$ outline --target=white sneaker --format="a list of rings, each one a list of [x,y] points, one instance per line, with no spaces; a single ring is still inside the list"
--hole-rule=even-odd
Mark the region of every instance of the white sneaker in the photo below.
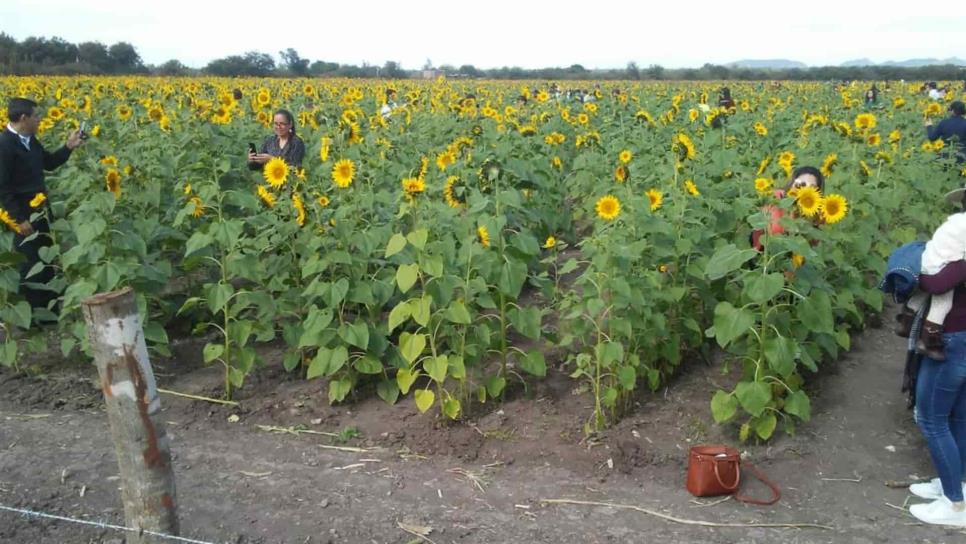
[[[930,524],[966,527],[966,510],[958,511],[953,511],[953,503],[943,497],[932,502],[912,505],[909,510],[912,515],[921,521]]]
[[[937,499],[945,496],[942,487],[941,482],[939,478],[935,478],[930,481],[925,483],[919,483],[910,485],[909,492],[919,497],[927,499]],[[966,494],[966,483],[963,483],[964,494]]]

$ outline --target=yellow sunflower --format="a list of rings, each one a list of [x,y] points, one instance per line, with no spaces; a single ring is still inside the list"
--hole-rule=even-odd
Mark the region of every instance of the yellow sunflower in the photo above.
[[[696,185],[693,181],[689,179],[684,181],[684,187],[687,193],[693,196],[697,197],[701,194]]]
[[[490,247],[490,236],[488,230],[485,226],[479,225],[477,231],[478,238],[481,245],[486,248]]]
[[[595,205],[595,209],[598,216],[602,219],[609,221],[616,219],[619,215],[621,206],[619,200],[615,197],[611,195],[607,195],[600,198]]]
[[[412,196],[416,194],[424,192],[425,188],[425,181],[421,178],[406,178],[401,181],[402,187],[407,195]]]
[[[757,134],[761,136],[765,136],[768,134],[768,130],[766,126],[760,122],[756,122],[754,125],[754,129]]]
[[[796,198],[798,207],[802,214],[807,217],[813,217],[821,210],[823,202],[821,195],[816,187],[807,186],[800,189],[797,193]]]
[[[622,165],[618,165],[615,170],[614,175],[616,181],[622,183],[627,180],[628,176],[628,170],[626,166]]]
[[[824,177],[828,177],[832,174],[833,166],[838,162],[838,157],[836,153],[831,153],[825,157],[820,170]]]
[[[555,247],[556,243],[556,240],[554,236],[550,235],[551,236],[548,236],[544,243],[543,248],[547,249],[551,249]]]
[[[286,182],[289,172],[289,168],[286,162],[281,157],[274,157],[264,165],[263,175],[268,184],[275,189],[282,187]]]
[[[325,195],[322,195],[317,198],[317,202],[321,207],[325,207],[329,206],[330,202],[330,198]]]
[[[105,174],[105,178],[107,190],[114,193],[115,197],[119,197],[121,192],[120,184],[121,180],[121,175],[119,171],[111,167]]]
[[[204,208],[203,203],[200,197],[194,196],[189,201],[193,206],[192,216],[197,218],[203,216],[204,212]]]
[[[296,221],[299,226],[304,226],[306,215],[303,201],[300,195],[297,192],[292,194],[292,201],[293,207],[297,214]]]
[[[30,207],[34,209],[38,208],[44,204],[47,199],[46,195],[42,192],[38,192],[29,203]]]
[[[896,130],[891,131],[889,135],[888,140],[890,144],[897,143],[901,140],[901,133],[898,129],[894,129]]]
[[[347,188],[352,184],[355,171],[355,166],[352,160],[348,159],[343,159],[336,162],[332,170],[333,183],[340,188]]]
[[[827,224],[833,224],[844,218],[848,210],[848,203],[844,196],[837,194],[829,194],[824,199],[822,207],[822,217]]]
[[[650,210],[654,211],[658,210],[661,206],[663,202],[663,194],[654,187],[646,192],[646,196],[647,196],[649,200]]]
[[[867,141],[868,145],[873,146],[877,146],[881,144],[881,137],[879,133],[873,133],[867,137]]]
[[[328,160],[331,142],[331,137],[322,137],[321,141],[320,154],[320,158],[322,162],[327,162]]]
[[[15,219],[4,209],[0,208],[0,222],[4,223],[4,224],[14,232],[20,235],[21,231],[19,225]]]
[[[133,111],[129,106],[125,104],[120,104],[116,109],[118,117],[123,121],[125,121],[131,117],[133,113]]]
[[[680,133],[672,139],[672,150],[677,152],[680,160],[693,159],[696,155],[696,151],[692,141],[686,134]]]
[[[754,183],[756,192],[757,192],[761,195],[766,195],[771,191],[772,185],[772,180],[768,178],[757,178]]]
[[[876,127],[877,123],[876,117],[870,113],[862,113],[857,115],[854,121],[854,124],[857,129],[865,131],[870,130]]]
[[[263,186],[259,185],[257,188],[257,195],[264,203],[268,208],[273,208],[276,202],[275,196]]]
[[[624,164],[628,164],[633,158],[633,154],[630,150],[624,149],[619,154],[619,158],[620,162]]]

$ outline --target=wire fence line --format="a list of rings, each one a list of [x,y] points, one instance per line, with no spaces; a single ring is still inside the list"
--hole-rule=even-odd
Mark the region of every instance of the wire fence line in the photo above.
[[[0,511],[5,511],[20,514],[26,517],[32,517],[67,522],[99,528],[134,533],[141,535],[146,535],[178,542],[190,544],[217,544],[217,543],[176,536],[143,529],[129,527],[101,522],[84,520],[63,516],[30,510],[14,508],[0,504]]]

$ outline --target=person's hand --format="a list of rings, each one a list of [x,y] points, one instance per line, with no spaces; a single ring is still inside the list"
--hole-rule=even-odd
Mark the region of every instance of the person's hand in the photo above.
[[[274,157],[270,154],[264,153],[257,153],[250,156],[253,157],[252,161],[257,163],[262,164],[266,163]]]
[[[19,230],[21,235],[26,236],[30,236],[35,232],[32,225],[29,221],[24,221],[18,225]]]
[[[924,123],[924,126],[927,127],[931,127],[933,124],[932,120],[927,119]]]
[[[66,146],[72,150],[80,146],[83,141],[81,137],[81,130],[76,130],[71,133],[67,140]]]

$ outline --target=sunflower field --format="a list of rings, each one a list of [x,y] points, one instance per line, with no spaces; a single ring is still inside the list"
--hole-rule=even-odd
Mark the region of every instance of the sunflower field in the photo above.
[[[308,379],[325,379],[332,404],[374,394],[389,403],[414,402],[420,411],[458,420],[553,371],[565,372],[595,400],[584,431],[592,434],[627,412],[641,389],[659,389],[684,361],[722,350],[724,369],[741,378],[708,400],[715,421],[733,425],[741,439],[768,439],[779,428],[789,433],[811,417],[806,380],[850,347],[850,335],[883,309],[883,296],[876,287],[886,256],[900,244],[928,235],[942,220],[941,195],[965,182],[941,145],[926,142],[922,122],[943,117],[946,107],[917,94],[918,85],[893,86],[873,108],[862,104],[864,87],[804,83],[732,83],[737,105],[730,112],[714,107],[719,84],[677,82],[607,82],[595,88],[587,102],[552,93],[549,82],[410,81],[0,77],[0,95],[34,98],[46,112],[39,137],[51,150],[83,121],[93,135],[62,168],[48,176],[48,206],[37,201],[37,212],[50,214],[53,244],[41,257],[58,271],[49,287],[60,294],[56,330],[7,335],[0,361],[10,367],[57,338],[64,357],[89,352],[80,302],[94,293],[131,285],[137,293],[147,341],[156,354],[169,355],[169,337],[204,337],[203,361],[224,368],[224,396],[243,386],[248,375],[271,363]],[[301,170],[273,160],[261,173],[247,169],[247,143],[265,139],[277,107],[292,111],[307,153]],[[0,318],[5,329],[28,327],[35,314],[18,294],[18,259],[9,229],[0,235]],[[793,168],[818,166],[827,178],[824,193],[808,190],[778,198]],[[775,208],[785,210],[781,234],[762,236],[762,251],[751,248],[751,232],[768,227]],[[388,87],[397,90],[399,105],[380,115]],[[263,361],[264,346],[282,347],[285,356]]]

